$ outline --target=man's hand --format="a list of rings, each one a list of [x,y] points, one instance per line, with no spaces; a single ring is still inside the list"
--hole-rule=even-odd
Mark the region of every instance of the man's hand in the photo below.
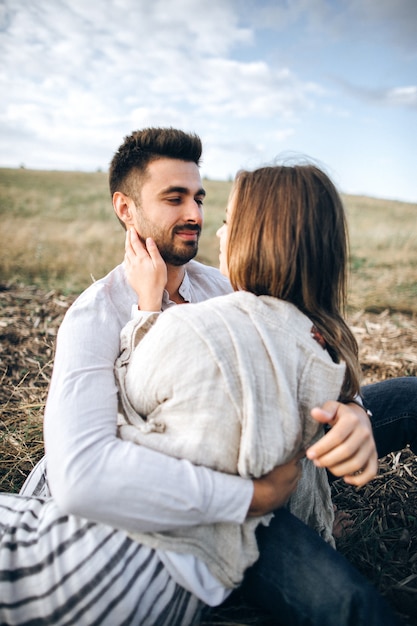
[[[296,488],[302,471],[300,459],[304,457],[304,452],[297,454],[293,459],[284,465],[278,466],[261,478],[253,480],[254,490],[250,508],[249,506],[248,517],[259,516],[269,513],[285,505]]]
[[[360,407],[353,403],[347,405],[337,402],[329,401],[320,408],[314,408],[311,412],[312,417],[322,423],[327,423],[331,428],[328,433],[306,451],[306,456],[318,467],[325,467],[337,477],[342,477],[347,484],[362,486],[375,477],[378,469],[378,458],[370,421],[365,411]]]
[[[140,240],[136,232],[133,228],[129,228],[126,233],[125,248],[125,266],[128,282],[135,291],[138,296],[138,303],[141,310],[148,311],[160,311],[162,302],[163,291],[167,282],[167,268],[153,239],[147,238],[145,244]]]

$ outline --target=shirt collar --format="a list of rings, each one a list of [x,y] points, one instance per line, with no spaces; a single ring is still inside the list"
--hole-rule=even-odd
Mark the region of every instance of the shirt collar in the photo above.
[[[183,279],[179,287],[179,295],[183,298],[185,302],[191,302],[191,288],[189,276],[185,268]],[[162,310],[171,306],[175,304],[169,297],[167,290],[164,290],[163,294],[162,303]]]

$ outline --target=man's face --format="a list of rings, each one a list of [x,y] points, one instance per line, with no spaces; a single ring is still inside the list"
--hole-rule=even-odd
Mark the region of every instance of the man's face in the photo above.
[[[133,220],[136,229],[141,238],[152,237],[166,263],[176,266],[182,265],[194,258],[198,250],[198,243],[203,221],[203,202],[205,195],[198,167],[195,163],[169,158],[162,158],[148,164],[147,175],[141,189],[141,193],[137,199]]]

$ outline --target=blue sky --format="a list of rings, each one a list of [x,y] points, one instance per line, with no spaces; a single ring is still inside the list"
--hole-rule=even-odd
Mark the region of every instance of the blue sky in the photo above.
[[[125,136],[133,130],[150,125],[173,126],[198,132],[204,143],[202,174],[214,179],[232,178],[238,169],[256,167],[277,158],[305,155],[324,165],[342,192],[417,202],[417,1],[411,0],[103,0],[91,3],[80,0],[0,0],[0,166],[78,170],[106,170],[113,154]]]

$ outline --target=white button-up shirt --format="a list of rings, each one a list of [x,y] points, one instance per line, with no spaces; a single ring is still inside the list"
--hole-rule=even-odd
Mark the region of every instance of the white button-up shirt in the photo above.
[[[123,265],[119,265],[106,276],[93,284],[77,299],[67,312],[58,334],[54,368],[45,413],[44,431],[48,476],[52,494],[62,510],[132,532],[150,532],[206,523],[227,522],[242,523],[246,516],[253,493],[252,481],[192,465],[189,461],[176,459],[117,438],[117,391],[114,375],[114,363],[120,351],[120,331],[130,319],[132,306],[138,300],[127,282]],[[230,284],[216,269],[191,261],[187,266],[180,293],[186,301],[197,302],[232,291]],[[215,581],[211,579],[214,589],[204,601],[215,604],[222,599]],[[163,308],[173,305],[164,294]]]

